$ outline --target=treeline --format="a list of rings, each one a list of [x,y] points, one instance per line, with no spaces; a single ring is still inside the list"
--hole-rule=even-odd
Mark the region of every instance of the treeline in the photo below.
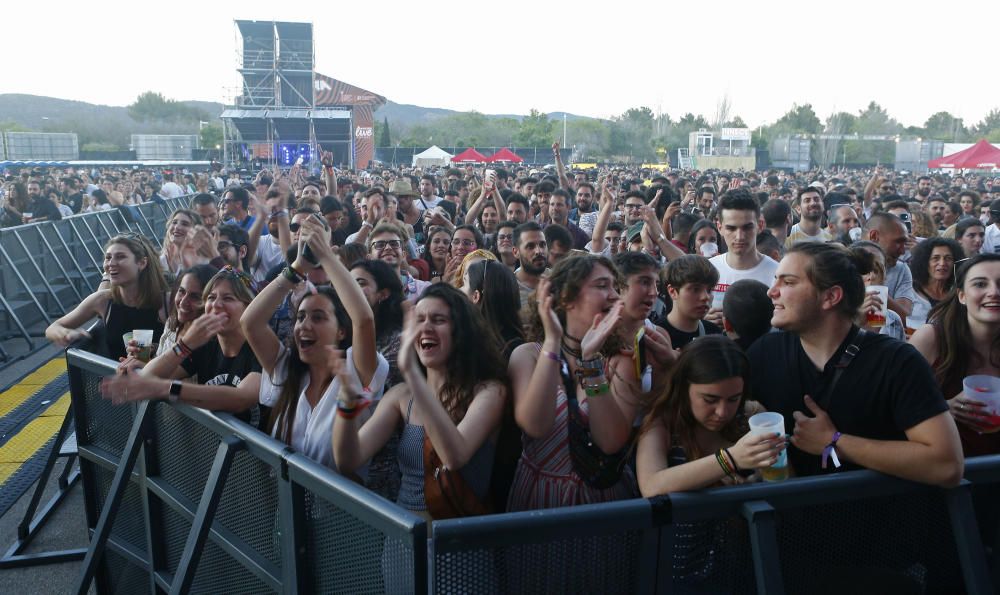
[[[598,159],[652,161],[688,144],[689,134],[700,129],[715,129],[721,127],[747,127],[740,116],[732,114],[728,98],[722,98],[711,116],[688,113],[676,119],[665,113],[658,114],[648,107],[631,108],[620,115],[607,120],[584,118],[569,119],[566,124],[567,144],[581,160]],[[810,104],[794,105],[776,121],[759,127],[753,131],[753,144],[759,148],[768,148],[771,140],[783,136],[800,134],[897,135],[904,139],[934,139],[949,142],[970,142],[984,137],[993,142],[1000,142],[1000,109],[991,110],[979,123],[969,124],[945,111],[933,114],[920,126],[907,126],[898,121],[873,100],[858,113],[838,112],[821,119]],[[492,117],[474,111],[455,113],[430,122],[404,126],[385,119],[376,122],[376,138],[378,146],[428,146],[434,144],[451,147],[472,146],[546,146],[563,135],[563,121],[532,110],[525,118]],[[813,160],[819,163],[893,161],[895,148],[893,142],[847,141],[813,141]]]

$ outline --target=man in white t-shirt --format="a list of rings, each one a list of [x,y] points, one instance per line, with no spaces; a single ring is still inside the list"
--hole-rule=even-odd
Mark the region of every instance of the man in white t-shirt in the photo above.
[[[160,192],[161,195],[166,198],[177,198],[186,194],[185,190],[181,188],[181,186],[175,183],[173,174],[169,173],[163,173],[163,183]]]
[[[824,209],[823,197],[818,189],[810,186],[800,190],[796,200],[800,209],[801,221],[793,226],[784,243],[785,250],[789,249],[797,243],[807,241],[825,243],[833,240],[832,236],[820,226]]]
[[[761,282],[769,287],[773,285],[778,263],[757,250],[756,237],[761,226],[759,205],[746,189],[735,189],[724,194],[719,205],[720,231],[728,248],[727,252],[709,259],[719,272],[719,281],[714,290],[713,305],[705,319],[722,327],[722,302],[729,285],[743,279],[753,279]]]

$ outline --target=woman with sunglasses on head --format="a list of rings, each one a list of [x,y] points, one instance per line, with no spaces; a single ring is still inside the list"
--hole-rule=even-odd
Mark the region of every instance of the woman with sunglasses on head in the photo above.
[[[429,516],[425,490],[425,440],[449,472],[460,474],[481,503],[485,498],[489,488],[495,449],[494,442],[506,398],[506,373],[496,340],[479,311],[459,291],[448,285],[438,283],[428,288],[407,315],[399,357],[399,365],[405,381],[389,390],[369,420],[360,420],[356,413],[364,404],[361,385],[350,374],[340,373],[343,380],[337,421],[333,426],[333,446],[339,471],[351,474],[368,461],[382,448],[397,429],[402,428],[398,457],[402,478],[397,503],[404,508]]]
[[[374,401],[379,399],[389,370],[388,362],[376,350],[375,316],[361,288],[331,248],[329,229],[312,217],[301,223],[298,251],[294,262],[263,290],[246,311],[240,322],[263,368],[259,394],[259,403],[272,408],[267,427],[271,435],[326,466],[334,466],[330,435],[337,407],[336,401],[341,384],[334,374],[334,366],[342,351],[346,352],[348,372]],[[283,345],[267,323],[275,309],[308,271],[316,267],[323,268],[333,287],[314,287],[296,304],[292,345]]]
[[[125,356],[124,334],[137,329],[154,330],[153,343],[159,340],[163,323],[167,319],[165,298],[168,288],[154,249],[145,238],[136,234],[124,234],[113,237],[105,246],[104,271],[101,288],[86,298],[73,310],[50,325],[45,332],[46,338],[64,348],[76,340],[90,336],[81,327],[94,316],[99,317],[104,323],[104,344],[96,347],[108,357],[117,360]]]
[[[178,339],[197,318],[204,314],[204,289],[212,278],[218,273],[218,269],[211,265],[195,265],[181,274],[175,283],[173,294],[173,306],[164,327],[155,357],[173,349]]]
[[[955,289],[931,310],[927,325],[917,330],[909,341],[932,366],[941,390],[948,402],[950,412],[957,423],[965,457],[1000,453],[1000,418],[986,410],[986,404],[975,394],[965,394],[963,379],[971,375],[1000,376],[1000,254],[985,253],[974,256],[960,263],[955,274]]]
[[[240,327],[239,318],[253,299],[252,282],[246,274],[227,266],[210,279],[204,289],[205,313],[193,321],[178,338],[173,348],[159,355],[139,370],[139,363],[129,359],[119,366],[119,375],[102,383],[102,393],[117,402],[164,398],[211,410],[237,413],[249,411],[256,405],[261,368]],[[179,382],[188,378],[195,378],[196,382]],[[244,419],[257,423],[248,415]]]

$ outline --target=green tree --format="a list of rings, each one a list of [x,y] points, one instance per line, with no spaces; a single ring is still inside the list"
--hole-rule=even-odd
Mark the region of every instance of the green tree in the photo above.
[[[935,139],[956,142],[965,138],[969,134],[962,119],[956,117],[945,111],[941,111],[930,116],[924,124],[924,128],[928,137]]]
[[[146,91],[138,96],[135,102],[128,106],[128,113],[135,121],[144,122],[159,120],[181,120],[194,121],[207,120],[211,118],[204,110],[189,106],[181,102],[165,98],[162,94],[151,91]]]
[[[221,126],[217,124],[208,124],[201,127],[199,134],[201,147],[205,149],[212,149],[222,145],[224,138],[223,130]]]
[[[987,135],[992,131],[1000,130],[1000,109],[994,108],[985,116],[983,120],[976,124],[974,131],[979,135]]]
[[[550,121],[547,115],[533,108],[529,111],[529,115],[522,118],[519,128],[515,136],[515,140],[519,146],[532,147],[542,147],[550,145],[556,138],[554,126],[554,122]]]
[[[380,127],[376,136],[377,139],[376,146],[383,147],[387,147],[392,146],[392,144],[389,123],[387,117],[384,117],[384,120]]]
[[[803,133],[814,134],[819,132],[823,129],[820,120],[810,104],[799,105],[794,103],[792,109],[782,116],[772,127],[786,133]]]

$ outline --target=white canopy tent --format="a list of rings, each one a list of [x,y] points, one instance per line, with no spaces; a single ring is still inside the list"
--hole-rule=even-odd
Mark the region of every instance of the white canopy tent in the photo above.
[[[449,165],[453,156],[435,145],[418,154],[413,156],[411,166],[416,167],[424,167],[436,165],[441,166]]]

